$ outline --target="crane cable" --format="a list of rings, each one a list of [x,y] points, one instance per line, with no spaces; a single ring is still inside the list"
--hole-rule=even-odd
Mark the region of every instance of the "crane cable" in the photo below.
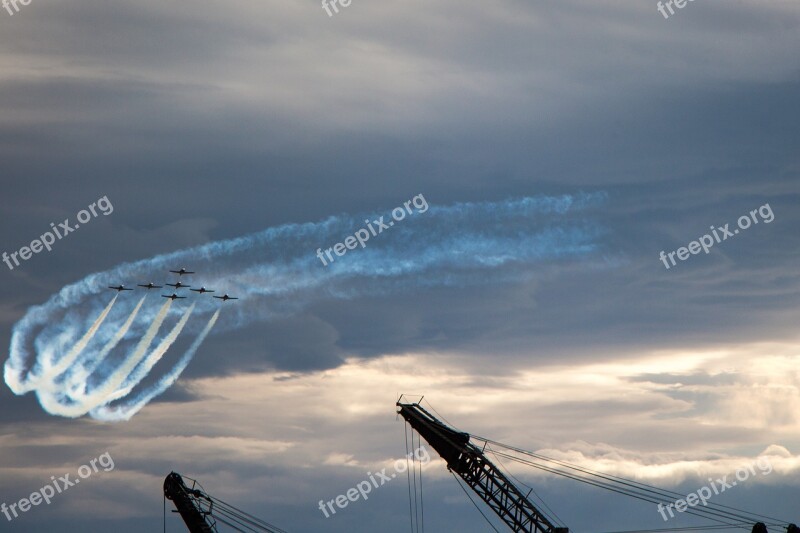
[[[683,498],[685,495],[636,481],[600,472],[549,457],[510,446],[481,437],[474,436],[477,440],[481,440],[534,458],[543,461],[554,463],[560,466],[592,476],[609,481],[608,485],[620,487],[629,495],[638,494],[644,494],[651,497],[672,499],[677,498]],[[728,518],[738,518],[744,520],[757,522],[761,519],[774,522],[789,523],[777,518],[750,512],[741,509],[712,502],[706,502],[705,509],[697,508],[702,512]],[[652,503],[668,503],[668,501],[660,500]]]
[[[410,446],[409,445],[408,424],[404,424],[405,435],[406,457],[406,469],[408,485],[409,501],[410,526],[412,533],[424,533],[424,506],[422,482],[422,461],[418,459],[415,452],[421,448],[421,436],[417,432],[416,447],[414,436],[415,430],[411,427]],[[413,501],[412,498],[412,484],[413,486]]]
[[[420,496],[421,518],[422,533],[424,533],[424,502],[423,498],[422,475],[422,462],[423,461],[419,460],[419,476]],[[421,441],[421,435],[417,434],[417,447],[414,452],[422,448]],[[413,432],[412,434],[412,448],[413,446]],[[415,455],[416,458],[416,452]]]
[[[624,486],[635,482],[625,483],[619,482],[617,484],[594,480],[590,477],[570,473],[500,452],[494,452],[514,461],[534,467],[547,472],[565,477],[614,492],[652,503],[667,503],[663,494],[657,491],[670,493],[661,489],[650,490],[637,487],[629,488]],[[720,519],[740,521],[744,520],[756,522],[760,521],[754,513],[748,513],[741,511],[744,515],[712,507],[711,509],[697,507],[692,509],[686,509],[684,513],[702,517],[713,521],[728,525],[735,525]],[[603,478],[608,477],[598,473],[593,473],[596,477]],[[785,523],[778,519],[770,518],[770,521]],[[573,465],[574,469],[583,470],[580,468]],[[678,494],[679,498],[683,496]]]
[[[469,438],[484,441],[484,448],[489,447],[490,453],[498,454],[511,460],[537,468],[541,470],[651,503],[666,504],[674,503],[674,497],[682,498],[686,495],[609,474],[605,474],[518,448],[478,436],[467,434]],[[725,529],[738,528],[749,529],[753,522],[772,522],[766,525],[787,527],[788,522],[763,515],[712,502],[701,508],[687,509],[683,512],[722,524],[713,527]],[[489,443],[522,454],[527,455],[540,461],[550,462],[580,473],[568,472],[501,452],[492,450]],[[437,432],[440,437],[456,445],[448,436]],[[437,416],[453,427],[446,419],[430,406]],[[746,521],[750,524],[741,523]]]
[[[450,437],[450,436],[444,434],[436,430],[434,430],[437,435],[443,439],[446,440],[452,445],[458,448],[459,446],[460,448],[461,444],[455,443]],[[438,413],[432,405],[430,405],[430,402],[425,401],[436,414],[438,416],[444,420],[448,424],[452,427],[453,427],[442,415]],[[549,508],[542,498],[537,494],[536,493],[536,497],[543,503],[545,507]],[[543,513],[539,510],[536,511],[539,512],[540,515],[544,516],[552,521],[554,521],[549,517],[548,517]],[[556,521],[563,523],[558,517],[556,517],[557,519]],[[417,404],[413,404],[422,408],[420,404],[418,402]],[[461,485],[459,480],[459,485],[464,491],[464,487],[462,486]],[[475,504],[475,503],[470,497],[470,502],[471,500],[474,506]],[[452,473],[454,473],[452,471],[448,466],[448,470]],[[482,512],[479,507],[478,509],[481,513],[483,516],[483,512]],[[424,397],[420,399],[420,401],[421,403],[424,399]],[[488,518],[487,521],[490,525],[492,525],[491,522],[488,521]],[[470,446],[474,447],[474,445],[470,444]],[[465,492],[469,498],[469,494]],[[412,426],[412,433],[414,431]],[[485,514],[484,517],[486,519]],[[407,420],[406,423],[408,424]],[[458,477],[457,480],[458,482]]]
[[[414,431],[412,428],[411,435],[411,452],[407,454],[406,461],[408,469],[408,461],[411,460],[411,467],[410,474],[413,480],[414,488],[414,511],[416,522],[416,533],[420,533],[419,512],[419,506],[417,498],[418,491],[417,486],[416,464],[414,450]]]
[[[193,490],[196,490],[199,496],[190,493],[189,497],[193,499],[197,505],[207,517],[211,517],[216,522],[220,522],[239,532],[248,532],[287,533],[287,532],[224,501],[210,496],[198,481],[182,475],[182,478],[193,482]],[[166,497],[164,507],[164,526],[166,531]],[[209,524],[215,532],[217,524]]]
[[[671,497],[683,498],[685,495],[636,481],[604,473],[575,465],[567,462],[531,452],[481,437],[474,436],[475,439],[500,446],[504,448],[542,460],[551,462],[576,470],[589,474],[618,482],[622,484],[634,486],[650,491],[660,496],[667,495]],[[751,520],[755,517],[773,521],[782,521],[776,518],[746,511],[732,507],[712,502],[706,506],[728,509],[744,514],[743,518]]]
[[[236,522],[243,527],[247,527],[247,530],[256,532],[265,531],[269,533],[286,533],[285,531],[240,509],[239,509],[228,503],[214,497],[210,497],[211,501],[217,508],[219,513],[228,519]],[[211,508],[211,513],[215,518],[220,519],[218,515],[214,513],[214,507]]]
[[[500,533],[497,529],[488,518],[463,486],[461,480],[454,473],[450,470],[451,475],[453,476],[459,486],[462,490],[470,501],[475,507],[483,517],[489,525],[495,532]]]
[[[663,528],[640,530],[634,530],[610,532],[605,533],[666,533],[688,531],[721,530],[730,529],[732,526],[722,525],[709,525],[707,526],[689,526],[673,528]],[[752,524],[746,524],[734,524],[734,527],[745,527],[750,528]],[[780,526],[782,524],[764,524],[768,527]]]
[[[641,487],[643,489],[648,489],[654,493],[662,496],[667,495],[671,497],[683,498],[685,495],[677,492],[664,489],[636,481],[604,473],[575,465],[562,460],[559,460],[503,444],[476,436],[476,439],[497,445],[507,449],[539,459],[555,463],[569,468],[624,484]],[[780,519],[746,511],[741,509],[712,502],[705,505],[707,506],[728,509],[744,514],[743,518],[751,520],[755,517],[762,518],[768,520],[781,522]]]
[[[674,504],[674,497],[683,498],[685,495],[632,480],[596,471],[528,451],[475,435],[467,434],[468,438],[484,442],[484,449],[488,448],[494,456],[500,455],[516,462],[537,468],[546,472],[561,476],[651,503],[662,504]],[[731,529],[735,528],[750,529],[753,522],[768,522],[767,526],[782,526],[787,529],[789,523],[779,519],[720,504],[706,502],[705,507],[688,509],[682,511],[720,524],[706,527],[696,526],[692,529],[680,528],[654,531],[678,531],[712,529]],[[540,461],[552,463],[575,472],[569,472],[492,449],[490,444],[528,456]],[[448,441],[453,445],[459,447],[449,436],[437,431],[438,436]],[[454,427],[430,405],[432,411],[454,429]],[[475,444],[469,443],[468,445],[477,448]],[[636,532],[616,532],[619,533],[640,533]]]
[[[418,480],[419,488],[420,520],[419,518],[418,527],[420,532],[424,533],[425,529],[424,518],[424,506],[422,482],[422,461],[418,456],[418,452],[421,448],[421,435],[416,431],[417,439],[417,443],[415,448],[414,443],[414,431],[412,431],[412,463],[417,465],[415,471]]]
[[[529,489],[529,495],[533,494],[542,505],[544,507],[539,510],[547,519],[561,527],[567,527],[565,522],[561,520],[559,516],[549,507],[542,497],[538,495],[534,488],[519,479],[507,468],[490,447],[490,452],[495,458],[502,469],[508,476],[512,478],[521,485]]]
[[[565,472],[539,464],[512,456],[501,452],[493,452],[509,459],[547,472],[591,485],[634,498],[651,503],[664,503],[663,501],[652,496],[645,495],[617,488],[610,484],[594,481],[587,478]],[[707,514],[703,514],[686,509],[685,513],[703,517],[727,525],[735,525],[729,522],[725,522],[718,518],[714,518],[708,515],[716,515],[730,520],[733,518],[724,514],[707,512]]]
[[[406,450],[406,468],[408,488],[409,504],[410,530],[414,533],[414,513],[412,510],[412,495],[411,491],[412,487],[409,468],[408,465],[409,454],[408,449],[409,449],[408,440],[408,424],[404,424],[404,429],[405,435],[404,442]],[[414,504],[416,507],[416,487],[414,487]],[[413,427],[412,429],[412,439],[413,437]]]

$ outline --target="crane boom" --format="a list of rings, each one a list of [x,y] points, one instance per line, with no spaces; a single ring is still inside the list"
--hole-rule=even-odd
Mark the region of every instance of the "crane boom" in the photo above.
[[[554,526],[503,473],[485,456],[482,450],[470,442],[469,434],[459,431],[444,424],[417,403],[402,403],[398,401],[399,413],[439,454],[446,461],[449,470],[458,474],[475,493],[515,532],[536,533],[568,533],[568,529]]]
[[[164,493],[166,498],[172,501],[184,522],[191,533],[215,533],[216,529],[213,524],[207,520],[208,512],[203,510],[198,503],[198,499],[203,499],[209,502],[210,506],[210,500],[206,494],[199,490],[187,487],[184,482],[182,477],[177,472],[172,472],[165,478],[164,485]]]

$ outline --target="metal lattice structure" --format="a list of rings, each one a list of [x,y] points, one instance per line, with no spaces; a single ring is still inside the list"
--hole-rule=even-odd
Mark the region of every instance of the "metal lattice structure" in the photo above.
[[[164,496],[172,502],[191,533],[217,533],[216,525],[211,516],[211,500],[205,492],[197,488],[194,483],[191,488],[186,486],[181,475],[175,472],[171,472],[164,481]]]
[[[399,413],[439,454],[447,463],[448,469],[457,474],[514,532],[535,533],[568,533],[568,529],[554,526],[528,499],[484,454],[482,450],[470,442],[469,434],[452,429],[432,415],[418,404],[397,402]]]

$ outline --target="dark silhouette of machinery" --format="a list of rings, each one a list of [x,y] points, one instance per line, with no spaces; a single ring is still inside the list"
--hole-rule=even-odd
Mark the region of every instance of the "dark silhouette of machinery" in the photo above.
[[[398,401],[399,413],[439,454],[447,463],[449,469],[461,477],[472,490],[515,532],[542,533],[567,533],[568,529],[554,526],[492,462],[488,460],[482,451],[470,442],[469,434],[457,431],[446,426],[417,404],[403,404]]]
[[[181,517],[186,525],[190,533],[217,533],[217,523],[225,524],[235,531],[247,531],[277,533],[286,533],[286,532],[264,521],[207,494],[197,481],[189,478],[192,483],[191,487],[186,485],[182,476],[176,472],[172,472],[164,479],[164,498],[172,501]],[[165,513],[165,530],[166,528],[166,511]]]
[[[164,481],[164,494],[167,499],[172,501],[191,533],[212,533],[216,531],[216,524],[210,516],[211,499],[201,490],[195,488],[195,484],[190,488],[186,486],[181,476],[175,472],[171,472]]]
[[[487,453],[499,460],[503,458],[520,463],[557,475],[658,505],[671,505],[685,495],[632,480],[597,471],[460,431],[441,421],[417,403],[402,403],[402,397],[397,401],[398,413],[412,429],[411,442],[414,446],[414,430],[443,458],[454,477],[460,478],[512,531],[523,533],[569,533],[568,529],[542,500],[542,506],[534,505],[529,498],[534,491],[531,486],[526,494],[499,468],[487,457]],[[264,531],[272,533],[286,533],[280,529],[208,494],[194,479],[189,487],[179,473],[171,472],[164,481],[164,496],[174,504],[190,533],[217,533],[217,524],[223,524],[237,531]],[[768,533],[768,528],[779,528],[788,533],[800,533],[800,528],[787,522],[709,501],[702,506],[687,508],[682,512],[717,522],[712,526],[700,526],[674,529],[699,531],[705,529],[723,530],[752,528],[752,533]],[[412,528],[424,523],[424,507],[421,519],[411,513]],[[411,483],[409,475],[409,510],[411,511]],[[419,473],[421,506],[421,464]],[[416,479],[413,499],[416,506]],[[659,529],[664,533],[671,529]]]
[[[568,529],[562,525],[557,527],[551,518],[557,519],[554,513],[548,516],[528,499],[534,488],[526,495],[487,457],[486,451],[496,457],[518,462],[538,469],[655,504],[668,505],[686,496],[636,481],[591,470],[584,467],[505,445],[501,443],[460,431],[447,425],[417,403],[402,403],[402,397],[397,401],[398,413],[445,461],[449,470],[460,478],[513,532],[538,533],[567,533]],[[704,529],[740,529],[752,527],[752,533],[768,533],[767,526],[780,528],[789,533],[800,533],[800,528],[786,522],[712,502],[707,502],[702,506],[686,509],[685,513],[702,517],[717,522],[714,526],[689,528],[696,531]],[[482,448],[471,441],[483,442]],[[770,524],[763,523],[764,518],[769,518]],[[412,529],[414,521],[412,512]]]

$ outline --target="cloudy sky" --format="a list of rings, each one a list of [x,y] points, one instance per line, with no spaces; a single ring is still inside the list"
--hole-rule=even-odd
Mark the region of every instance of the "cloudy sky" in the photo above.
[[[404,426],[394,412],[399,394],[424,399],[460,430],[687,494],[764,456],[774,467],[717,497],[716,502],[796,522],[800,455],[800,276],[797,271],[800,182],[800,4],[795,0],[697,0],[665,19],[651,0],[365,2],[356,0],[330,17],[318,2],[34,1],[0,10],[0,251],[19,258],[0,265],[0,338],[6,375],[0,390],[0,503],[11,504],[107,452],[115,465],[9,521],[0,514],[2,531],[163,531],[162,482],[172,469],[200,481],[209,493],[292,532],[408,531],[408,482],[399,478],[327,519],[318,507],[405,455]],[[654,506],[508,464],[573,531],[586,533],[709,524],[683,514],[665,524]],[[424,469],[425,525],[429,531],[492,531],[434,453]],[[198,270],[185,281],[241,297],[225,304],[196,293],[171,303],[143,290],[121,293],[96,331],[85,336],[114,296],[106,285],[175,282],[168,268]],[[316,256],[415,197],[403,220],[327,265]],[[20,249],[103,198],[109,208],[25,261]],[[124,366],[162,343],[169,348],[138,385],[106,404],[102,385],[126,386]],[[679,251],[708,234],[710,253]],[[166,531],[186,531],[169,504]],[[33,384],[48,371],[65,379]],[[94,356],[98,371],[79,381]],[[64,394],[88,401],[75,407]]]

